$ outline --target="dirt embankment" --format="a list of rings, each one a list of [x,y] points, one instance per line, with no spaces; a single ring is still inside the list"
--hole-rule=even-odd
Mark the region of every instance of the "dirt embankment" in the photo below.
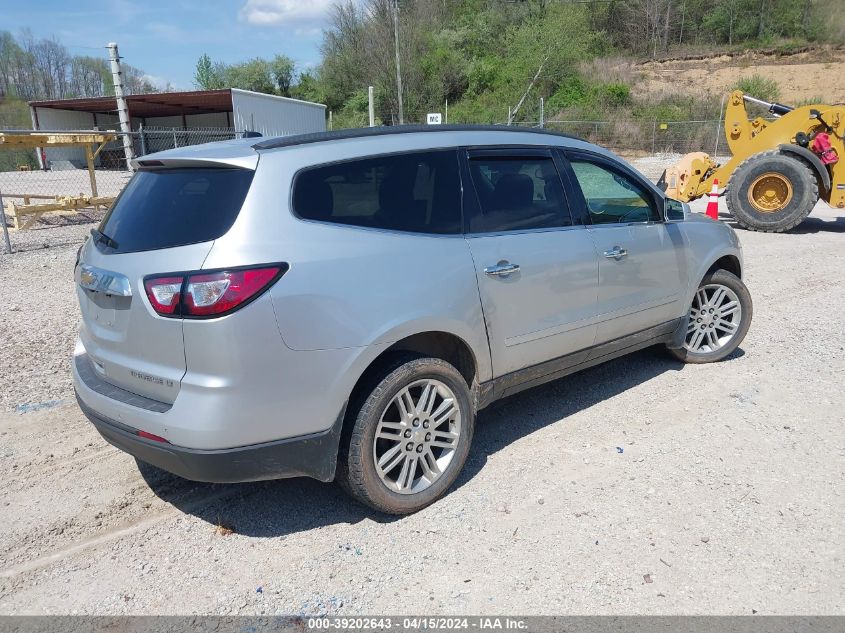
[[[634,66],[635,71],[641,73],[642,80],[635,90],[645,93],[655,94],[677,92],[680,87],[694,94],[720,94],[729,90],[740,78],[756,74],[776,81],[780,90],[780,102],[793,104],[818,100],[823,103],[841,103],[845,101],[845,47],[818,47],[801,49],[790,53],[763,50],[707,56],[696,55],[645,62]]]

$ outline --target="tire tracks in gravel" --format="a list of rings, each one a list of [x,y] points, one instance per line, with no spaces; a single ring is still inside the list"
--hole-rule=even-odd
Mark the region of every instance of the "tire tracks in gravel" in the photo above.
[[[0,412],[0,469],[7,473],[0,494],[0,505],[14,510],[0,537],[0,578],[12,578],[145,529],[162,521],[252,493],[259,489],[191,482],[152,467],[137,465],[130,457],[108,444],[93,430],[73,402],[61,406],[23,414]]]
[[[196,499],[182,504],[178,507],[170,506],[152,515],[148,514],[113,526],[98,533],[53,550],[17,564],[0,569],[0,579],[13,579],[22,575],[39,570],[76,554],[90,550],[107,543],[145,530],[168,519],[190,514],[215,504],[239,498],[243,499],[259,492],[260,487],[247,491],[227,486],[211,492]]]
[[[49,455],[41,460],[34,460],[21,464],[15,464],[11,477],[5,484],[7,491],[14,491],[13,485],[18,484],[29,487],[33,476],[37,476],[46,471],[54,473],[62,469],[70,469],[78,464],[85,463],[89,464],[93,461],[103,461],[123,454],[118,449],[109,445],[101,447],[96,447],[89,451],[80,451],[64,457],[56,457]]]

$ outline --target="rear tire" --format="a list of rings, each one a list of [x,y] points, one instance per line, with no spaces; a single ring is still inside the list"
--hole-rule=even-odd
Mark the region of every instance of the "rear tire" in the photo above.
[[[809,215],[819,199],[818,184],[815,175],[807,164],[797,158],[785,155],[776,150],[753,155],[739,165],[730,179],[726,196],[727,206],[738,223],[746,229],[765,232],[783,232],[796,227]]]
[[[387,514],[408,514],[418,511],[440,498],[454,482],[466,461],[473,435],[475,414],[466,380],[454,366],[441,359],[404,355],[397,358],[364,384],[347,419],[351,426],[345,434],[340,451],[337,478],[342,487],[361,503]]]
[[[750,294],[742,280],[726,270],[720,269],[706,274],[700,283],[690,309],[690,316],[684,347],[670,350],[675,357],[686,363],[707,363],[719,361],[733,353],[742,342],[750,326],[753,313],[753,306]]]

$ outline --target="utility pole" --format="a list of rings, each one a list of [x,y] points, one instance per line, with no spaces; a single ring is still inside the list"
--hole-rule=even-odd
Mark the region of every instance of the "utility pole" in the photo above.
[[[116,43],[112,42],[107,45],[109,52],[111,69],[119,119],[123,140],[124,152],[128,170],[132,170],[131,162],[135,157],[134,148],[132,140],[128,108],[124,93],[123,76],[120,64],[120,57],[118,51],[118,47]]]
[[[398,0],[393,0],[394,43],[395,45],[395,63],[398,105],[399,125],[404,124],[402,87],[400,61],[399,34],[399,9]]]

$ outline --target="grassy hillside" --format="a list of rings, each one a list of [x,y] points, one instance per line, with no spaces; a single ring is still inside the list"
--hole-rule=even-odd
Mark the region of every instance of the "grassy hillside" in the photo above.
[[[544,101],[546,117],[583,120],[670,120],[718,118],[720,92],[744,81],[761,82],[771,77],[755,78],[754,62],[743,72],[730,72],[730,82],[709,80],[710,59],[693,60],[666,81],[659,81],[659,68],[643,64],[669,58],[720,54],[731,58],[748,49],[767,48],[775,55],[791,55],[809,43],[840,42],[845,34],[840,0],[612,0],[600,3],[570,3],[535,0],[508,2],[502,0],[400,0],[400,43],[405,121],[420,122],[428,111],[444,112],[448,100],[449,122],[505,122],[510,107],[516,123],[538,122],[541,97]],[[366,121],[367,85],[375,86],[377,119],[386,124],[399,122],[395,80],[392,3],[388,0],[368,0],[337,5],[324,35],[322,63],[315,71],[301,75],[291,93],[329,104],[336,126],[364,125]],[[700,90],[684,78],[693,70],[702,72],[694,79],[712,89]]]

